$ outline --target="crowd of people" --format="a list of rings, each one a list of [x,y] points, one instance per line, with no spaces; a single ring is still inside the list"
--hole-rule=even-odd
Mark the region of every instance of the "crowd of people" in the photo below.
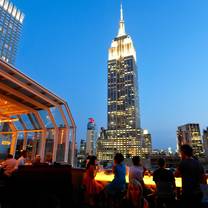
[[[85,196],[85,203],[93,207],[97,207],[97,199],[104,204],[102,207],[121,207],[144,208],[172,208],[176,207],[187,208],[199,208],[203,207],[202,200],[203,195],[199,185],[206,184],[204,169],[196,157],[194,157],[192,148],[186,144],[181,147],[180,153],[181,155],[181,160],[176,171],[174,172],[166,168],[166,162],[162,157],[158,161],[158,168],[153,173],[153,179],[155,183],[155,189],[152,189],[146,186],[143,179],[146,169],[141,163],[139,156],[133,156],[132,161],[133,165],[128,169],[129,184],[126,183],[127,168],[124,162],[124,158],[121,153],[117,153],[114,158],[114,163],[112,169],[114,176],[114,180],[105,185],[101,182],[95,180],[96,173],[98,172],[98,164],[95,156],[91,156],[88,160],[86,170],[83,181]],[[175,177],[182,177],[182,189],[178,195],[175,181]]]
[[[26,150],[22,150],[20,153],[20,157],[17,159],[14,158],[12,154],[8,154],[5,160],[2,162],[0,164],[1,175],[6,177],[10,177],[20,166],[29,165],[38,166],[36,165],[47,164],[49,165],[52,164],[52,158],[51,156],[47,156],[45,162],[43,163],[41,163],[41,159],[40,155],[36,155],[34,159],[35,160],[29,161],[31,162],[26,161],[27,156],[27,152]]]

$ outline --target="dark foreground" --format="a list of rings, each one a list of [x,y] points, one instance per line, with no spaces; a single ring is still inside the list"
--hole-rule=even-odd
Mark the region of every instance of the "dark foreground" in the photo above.
[[[99,208],[127,208],[131,207],[127,200],[125,198],[125,194],[118,196],[115,198],[106,200],[106,198],[101,194],[95,197],[95,202],[94,206],[90,206],[85,203],[84,198],[84,190],[81,184],[84,171],[79,169],[73,169],[69,166],[65,165],[54,165],[50,166],[46,165],[41,165],[37,166],[24,166],[18,169],[10,178],[6,178],[0,175],[0,208],[68,208],[72,207],[79,208],[86,208],[90,207]],[[154,197],[149,196],[150,208],[154,208]],[[171,206],[171,208],[179,208],[179,201],[176,201],[175,205]],[[203,205],[203,208],[208,208],[208,206]]]

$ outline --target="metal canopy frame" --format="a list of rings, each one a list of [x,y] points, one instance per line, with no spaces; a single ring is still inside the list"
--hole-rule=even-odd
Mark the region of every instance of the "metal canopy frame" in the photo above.
[[[39,151],[42,160],[44,160],[46,151],[45,147],[49,131],[53,130],[54,134],[53,143],[52,159],[56,162],[60,134],[64,131],[65,138],[61,138],[61,142],[65,141],[63,162],[70,162],[73,166],[75,142],[76,130],[76,126],[69,107],[67,103],[62,99],[39,84],[9,64],[0,59],[0,123],[7,122],[12,130],[12,132],[0,132],[0,135],[5,134],[12,134],[12,139],[10,147],[10,153],[14,155],[16,151],[17,140],[19,133],[24,133],[24,138],[23,147],[25,150],[27,143],[27,134],[30,133],[41,132],[40,146]],[[16,127],[18,119],[18,125],[23,128],[19,129]],[[45,117],[41,114],[48,115]],[[58,116],[54,111],[58,112]],[[60,120],[62,121],[60,125]]]

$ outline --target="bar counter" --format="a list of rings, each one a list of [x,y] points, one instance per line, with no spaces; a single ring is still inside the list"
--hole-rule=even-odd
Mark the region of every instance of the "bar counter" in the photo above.
[[[111,171],[111,173],[107,171],[99,171],[96,176],[95,179],[95,180],[99,181],[106,182],[106,183],[112,181],[114,177],[114,175]],[[148,186],[155,187],[155,182],[153,180],[153,176],[151,176],[145,175],[143,179],[144,179],[144,183]],[[176,186],[177,188],[181,188],[182,187],[182,183],[181,178],[177,177],[175,178]],[[127,173],[126,177],[126,181],[127,183],[129,182],[129,178]]]

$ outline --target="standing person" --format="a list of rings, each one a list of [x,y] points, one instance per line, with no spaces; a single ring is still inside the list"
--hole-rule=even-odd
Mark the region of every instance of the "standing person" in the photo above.
[[[32,165],[36,166],[37,164],[37,166],[41,164],[41,159],[40,155],[36,155],[34,161],[33,160]]]
[[[95,205],[95,198],[98,193],[103,189],[103,187],[100,183],[95,180],[96,172],[97,174],[96,160],[96,156],[91,156],[87,165],[85,174],[83,180],[83,184],[85,188],[85,201],[90,205]]]
[[[141,164],[140,157],[138,156],[134,156],[132,159],[133,164],[129,169],[129,181],[127,194],[127,198],[129,201],[129,206],[134,207],[142,207],[143,201],[144,201],[143,196],[143,191],[144,185],[143,178],[145,169]]]
[[[146,168],[141,165],[140,157],[139,156],[135,156],[132,158],[133,166],[130,167],[129,172],[129,181],[132,181],[133,179],[137,180],[141,183],[142,187],[144,183],[143,180],[144,173],[146,170]]]
[[[166,165],[165,160],[162,158],[161,157],[158,161],[159,168],[153,172],[153,180],[154,180],[156,184],[157,208],[161,208],[165,206],[166,208],[170,208],[175,206],[175,187],[176,189],[175,183],[175,179],[173,173],[169,170],[165,169]]]
[[[17,161],[17,166],[16,164],[17,168],[20,166],[24,166],[25,165],[27,153],[26,150],[22,150],[21,152],[21,156],[19,157]]]
[[[3,173],[4,175],[9,177],[9,175],[10,177],[15,170],[16,170],[16,166],[17,162],[16,159],[14,159],[12,154],[8,154],[7,159],[2,163],[2,167],[4,171]]]
[[[180,150],[181,154],[181,158],[182,160],[179,165],[177,169],[175,174],[177,177],[180,176],[182,177],[182,192],[181,207],[194,208],[199,208],[201,207],[202,193],[200,187],[200,183],[202,183],[204,175],[204,170],[202,166],[198,160],[193,157],[193,151],[192,147],[187,144],[183,144],[185,145],[182,145]]]

